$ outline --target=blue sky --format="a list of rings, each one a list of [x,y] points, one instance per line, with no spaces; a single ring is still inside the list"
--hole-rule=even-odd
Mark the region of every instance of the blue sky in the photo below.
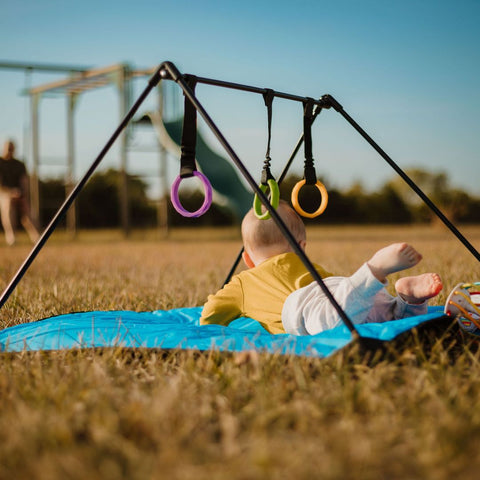
[[[479,196],[480,108],[479,80],[480,66],[480,2],[476,0],[441,1],[426,0],[384,1],[379,0],[291,1],[143,1],[90,1],[3,0],[0,21],[0,60],[78,65],[101,67],[124,61],[137,68],[150,67],[170,59],[184,72],[314,97],[330,93],[403,169],[415,167],[448,172],[452,184]],[[373,190],[395,174],[334,110],[323,112],[313,128],[313,150],[318,172],[330,187],[345,188],[358,180]],[[266,113],[261,96],[199,86],[198,96],[256,179],[260,174],[266,146]],[[82,95],[76,115],[77,177],[86,170],[119,122],[116,90],[111,87]],[[29,125],[27,100],[18,94],[27,80],[22,72],[0,70],[0,140],[13,136],[18,141],[21,155],[29,162],[29,149],[24,137]],[[274,172],[280,172],[302,130],[301,106],[293,102],[275,100],[273,109],[272,155]],[[41,152],[46,162],[65,156],[65,102],[61,98],[41,100]],[[132,152],[128,155],[131,171],[150,176],[157,160],[150,155]],[[62,76],[36,73],[29,80],[34,86]],[[115,147],[104,162],[105,167],[118,165]],[[41,174],[49,177],[62,171],[60,167],[44,167]],[[300,174],[303,160],[299,154],[292,170]],[[169,160],[170,178],[178,172],[174,159]],[[135,81],[136,94],[145,87],[146,79]],[[154,108],[155,98],[148,98],[144,110]],[[212,147],[220,148],[200,124]],[[138,143],[148,141],[139,134]]]

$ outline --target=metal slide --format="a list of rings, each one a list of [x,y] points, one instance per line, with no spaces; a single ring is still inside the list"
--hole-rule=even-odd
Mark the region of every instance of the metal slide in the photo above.
[[[196,161],[203,174],[207,176],[215,192],[221,196],[221,198],[226,200],[238,218],[243,218],[246,212],[251,208],[253,200],[253,193],[247,190],[237,173],[233,165],[227,160],[212,150],[207,144],[199,132],[197,133],[196,156]],[[183,118],[165,123],[158,112],[147,112],[138,120],[135,123],[144,125],[150,123],[154,129],[161,145],[172,155],[180,159],[181,150],[180,146],[181,142]]]

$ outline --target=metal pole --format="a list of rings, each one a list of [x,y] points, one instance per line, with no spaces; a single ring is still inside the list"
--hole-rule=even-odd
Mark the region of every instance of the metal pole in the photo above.
[[[33,221],[38,227],[40,223],[39,187],[39,111],[38,113],[39,108],[40,94],[35,94],[31,96],[31,118],[32,140],[32,165],[33,163],[32,173],[30,179],[30,198]]]
[[[120,142],[120,170],[121,174],[120,187],[120,196],[121,222],[124,234],[127,238],[130,232],[129,209],[127,162],[128,137],[126,129],[121,133]],[[127,67],[123,65],[118,72],[118,84],[120,99],[120,120],[126,115],[128,101],[127,96]]]
[[[66,195],[70,194],[74,185],[74,161],[75,153],[74,130],[74,110],[76,98],[76,94],[69,92],[67,99],[67,162],[66,191]],[[67,228],[73,238],[76,233],[76,203],[74,202],[68,211],[67,216]]]
[[[219,80],[202,77],[194,77],[197,79],[197,83],[200,83],[220,87],[244,91],[252,93],[263,94],[266,92],[266,89],[252,86]],[[287,93],[272,90],[274,96],[280,98],[301,102],[307,101],[308,97],[304,97]],[[323,99],[313,101],[314,105],[322,107],[326,106]]]
[[[322,98],[329,106],[333,108],[344,117],[347,121],[379,154],[397,173],[409,186],[451,231],[479,262],[480,260],[480,254],[433,202],[416,184],[374,141],[353,119],[343,108],[341,104],[334,99],[331,95],[324,95]]]
[[[50,64],[30,63],[19,62],[9,61],[4,61],[0,60],[0,69],[24,70],[50,72],[56,72],[60,73],[65,72],[76,72],[81,73],[91,69],[91,67],[79,66],[74,66]]]
[[[168,201],[167,168],[167,152],[161,141],[158,138],[159,152],[159,171],[160,195],[157,208],[157,220],[159,229],[163,232],[163,237],[167,238],[169,233],[168,214]],[[158,86],[158,105],[160,121],[163,122],[164,114],[164,92],[163,83],[160,82]]]

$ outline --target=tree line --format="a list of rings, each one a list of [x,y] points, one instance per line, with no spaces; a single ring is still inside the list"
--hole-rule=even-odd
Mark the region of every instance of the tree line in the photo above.
[[[320,218],[305,221],[335,224],[390,224],[431,223],[436,221],[436,216],[399,176],[398,177],[388,181],[375,192],[366,191],[361,184],[357,183],[345,190],[328,188],[329,202],[327,208]],[[116,170],[111,169],[95,173],[83,189],[77,200],[77,220],[80,228],[115,228],[121,226],[119,189],[122,174]],[[448,177],[445,173],[432,173],[418,168],[405,171],[418,186],[442,211],[451,221],[461,223],[480,223],[480,198],[474,197],[462,190],[451,187]],[[129,209],[132,227],[154,227],[157,222],[157,207],[147,194],[148,183],[137,177],[128,174]],[[240,221],[227,206],[214,203],[206,214],[198,218],[185,218],[178,214],[168,201],[168,221],[171,226],[202,225],[233,225]],[[47,224],[65,199],[65,187],[63,181],[58,179],[40,181],[40,220],[43,225]],[[316,211],[320,202],[320,195],[315,186],[304,186],[300,191],[299,200],[304,210],[309,212]],[[182,192],[182,203],[187,210],[197,210],[203,201],[203,194],[198,191]],[[281,197],[289,201],[293,186],[301,179],[292,174],[286,178],[280,187]]]

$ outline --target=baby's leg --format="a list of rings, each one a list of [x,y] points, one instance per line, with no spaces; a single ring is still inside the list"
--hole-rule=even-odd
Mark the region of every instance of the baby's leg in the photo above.
[[[421,254],[417,252],[414,248],[406,243],[395,243],[384,248],[376,252],[373,256],[367,263],[374,276],[381,282],[385,282],[386,278],[389,274],[415,266],[422,258]]]
[[[395,284],[395,288],[399,296],[408,303],[413,304],[418,304],[422,303],[426,300],[435,296],[441,291],[443,287],[441,279],[439,275],[435,273],[426,273],[421,275],[401,278]]]

